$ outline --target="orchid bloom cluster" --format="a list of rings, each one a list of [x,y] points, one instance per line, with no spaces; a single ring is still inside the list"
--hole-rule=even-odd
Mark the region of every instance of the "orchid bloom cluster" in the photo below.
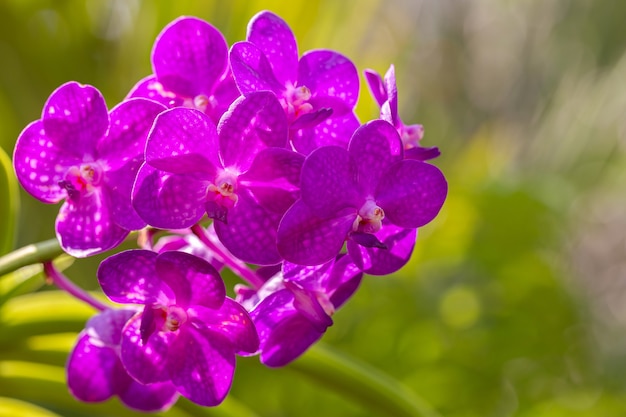
[[[66,372],[71,393],[82,401],[102,401],[116,394],[130,408],[147,411],[167,409],[181,395],[200,405],[217,406],[230,390],[237,355],[259,355],[262,363],[271,367],[285,366],[318,340],[333,322],[332,315],[354,294],[364,274],[386,275],[400,269],[409,259],[416,240],[417,229],[435,218],[446,199],[447,185],[441,170],[426,161],[439,155],[438,149],[420,146],[424,128],[400,121],[393,65],[384,77],[366,69],[366,81],[381,110],[379,118],[362,124],[354,113],[359,93],[359,74],[350,59],[332,50],[312,50],[299,55],[296,39],[284,20],[265,10],[250,20],[246,39],[229,47],[221,33],[209,23],[195,17],[182,17],[167,25],[157,38],[152,51],[153,74],[137,82],[124,101],[109,110],[102,95],[95,87],[70,81],[56,89],[45,104],[41,119],[29,124],[19,136],[13,157],[17,177],[27,192],[45,203],[63,202],[56,220],[56,234],[63,250],[78,258],[113,250],[133,231],[138,231],[140,248],[119,252],[104,260],[97,271],[98,284],[112,302],[88,322],[70,355]],[[242,279],[229,298],[219,271],[229,268]]]

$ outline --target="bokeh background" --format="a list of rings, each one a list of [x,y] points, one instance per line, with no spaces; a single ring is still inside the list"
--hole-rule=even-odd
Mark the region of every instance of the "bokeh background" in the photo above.
[[[449,197],[438,219],[421,230],[412,261],[395,276],[367,277],[353,299],[337,313],[323,341],[340,352],[380,369],[405,384],[446,417],[617,417],[626,415],[626,33],[626,2],[573,0],[340,0],[275,1],[25,0],[0,0],[0,146],[11,156],[15,140],[25,125],[39,117],[45,100],[57,86],[72,79],[101,89],[110,108],[121,100],[137,80],[150,73],[150,52],[155,36],[168,22],[181,15],[194,15],[207,20],[223,32],[229,44],[244,39],[247,21],[257,12],[268,8],[283,17],[295,32],[301,52],[315,48],[332,48],[350,57],[361,71],[367,67],[384,73],[392,62],[396,67],[401,116],[405,122],[425,125],[424,146],[439,146],[443,155],[434,162],[449,178]],[[373,412],[290,369],[265,369],[252,358],[239,361],[231,396],[260,416],[370,416]],[[4,231],[16,227],[14,248],[53,237],[57,206],[46,206],[20,191],[20,216],[17,224],[3,224]],[[75,261],[66,274],[86,288],[95,289],[96,259]],[[377,111],[363,80],[358,113],[363,122],[377,117]],[[79,415],[47,401],[37,405],[63,416]],[[37,396],[12,390],[10,396],[28,401]],[[2,393],[2,355],[0,350],[0,398]]]

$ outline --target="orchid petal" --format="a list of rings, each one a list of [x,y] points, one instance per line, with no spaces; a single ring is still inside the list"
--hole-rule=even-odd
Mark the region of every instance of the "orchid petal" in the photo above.
[[[240,304],[229,298],[225,298],[220,308],[216,310],[194,306],[193,311],[199,319],[196,325],[201,328],[205,328],[224,336],[232,343],[234,348],[243,353],[254,353],[258,350],[259,344],[259,340],[256,330],[248,313]]]
[[[56,234],[61,246],[65,252],[75,257],[86,257],[112,249],[121,243],[129,233],[129,230],[120,227],[114,222],[109,202],[100,189],[96,189],[90,193],[81,195],[78,201],[67,201],[61,207],[55,223]]]
[[[168,359],[171,358],[170,350],[170,346],[179,334],[171,332],[153,332],[148,338],[145,344],[143,343],[140,330],[142,318],[142,314],[137,314],[127,323],[123,330],[123,334],[121,346],[121,361],[130,376],[140,383],[147,384],[170,381],[170,375],[167,365]]]
[[[348,241],[347,248],[350,256],[358,267],[366,273],[372,275],[387,275],[396,272],[406,264],[410,258],[416,241],[417,230],[413,228],[409,229],[402,228],[389,223],[386,223],[376,235],[387,247],[386,249],[369,248],[359,245],[354,242]]]
[[[173,290],[175,300],[177,305],[186,308],[195,304],[215,309],[222,305],[226,293],[223,281],[213,266],[203,259],[194,255],[176,251],[162,252],[157,256],[155,266],[158,277]]]
[[[385,86],[381,77],[378,73],[370,69],[365,69],[363,73],[365,77],[369,88],[372,95],[379,106],[382,106],[384,102],[388,99],[387,93],[385,89]]]
[[[238,200],[235,206],[229,210],[228,223],[216,222],[214,224],[217,235],[224,246],[234,255],[243,261],[263,265],[270,265],[278,263],[282,260],[276,247],[276,233],[282,213],[272,212],[260,206],[247,192],[243,191],[238,194]]]
[[[252,161],[259,151],[268,147],[285,147],[288,139],[288,129],[286,116],[276,96],[270,91],[261,91],[252,93],[235,101],[222,118],[218,127],[219,143],[222,162],[225,167],[235,166],[242,172],[248,169]]]
[[[157,102],[168,108],[174,108],[172,107],[182,106],[184,102],[184,98],[170,91],[165,90],[165,88],[157,79],[155,75],[149,75],[136,83],[128,94],[126,99],[135,98],[146,98]]]
[[[48,99],[43,109],[42,120],[46,135],[54,141],[58,147],[77,157],[88,156],[95,158],[96,144],[105,134],[109,126],[109,116],[106,104],[102,95],[96,88],[88,85],[82,85],[76,82],[68,82],[55,90]]]
[[[220,165],[217,152],[218,148],[218,143],[216,127],[208,116],[198,110],[183,108],[174,108],[161,113],[155,120],[153,128],[148,138],[146,146],[146,162],[152,166],[166,172],[181,174],[192,173],[201,173],[208,177],[213,177],[216,171],[216,167]]]
[[[152,53],[153,72],[166,89],[186,97],[193,97],[200,94],[210,95],[213,86],[227,69],[228,47],[223,35],[213,26],[201,19],[186,16],[177,19],[164,28],[157,38]]]
[[[328,50],[315,50],[304,53],[299,62],[298,67],[298,84],[309,88],[313,97],[337,97],[347,104],[350,109],[354,108],[357,102],[359,91],[359,79],[358,72],[354,64],[346,57],[334,51]]]
[[[81,165],[82,157],[78,156],[64,148],[59,147],[59,141],[47,136],[41,121],[37,121],[28,125],[19,136],[15,146],[13,161],[17,178],[24,189],[36,198],[46,203],[57,203],[67,196],[66,190],[59,186],[59,182],[63,180],[69,168]]]
[[[140,169],[134,186],[132,203],[138,215],[151,226],[166,229],[180,229],[190,227],[203,217],[205,212],[204,203],[208,182],[197,179],[190,175],[174,175],[161,172],[145,163]]]
[[[121,252],[111,256],[102,261],[97,271],[98,281],[104,293],[114,302],[125,304],[152,304],[174,298],[172,290],[161,281],[156,272],[155,264],[157,253],[147,250],[135,249]]]
[[[412,160],[404,160],[395,164],[383,175],[375,193],[375,198],[378,205],[385,211],[385,215],[391,223],[404,228],[415,228],[423,226],[433,220],[439,212],[445,200],[447,193],[447,183],[444,176],[437,167],[420,161]]]
[[[275,76],[269,61],[262,51],[253,43],[243,41],[233,44],[230,50],[230,60],[232,72],[237,85],[242,94],[246,95],[252,92],[266,90],[272,91],[278,95],[285,89],[284,85],[279,82]]]
[[[157,115],[166,109],[163,105],[147,99],[137,98],[124,101],[110,111],[110,120],[111,124],[108,134],[98,142],[97,147],[99,158],[107,161],[107,168],[115,171],[137,157],[142,161],[148,134]]]
[[[247,40],[257,46],[267,58],[279,82],[283,85],[287,85],[287,83],[295,84],[298,61],[298,50],[296,40],[290,28],[284,20],[272,12],[266,11],[262,11],[254,16],[250,20],[247,31]]]
[[[319,212],[311,208],[300,199],[285,213],[280,223],[277,234],[278,251],[287,261],[302,265],[316,265],[329,261],[339,253],[348,234],[357,216],[356,210],[350,208],[333,213],[333,216],[328,218],[318,217]]]
[[[222,402],[229,391],[234,373],[235,363],[235,355],[228,339],[221,335],[208,330],[201,331],[191,328],[181,330],[171,347],[171,353],[167,360],[167,368],[171,376],[171,380],[176,386],[180,394],[199,405],[208,406],[215,406]]]
[[[355,162],[358,168],[359,178],[359,183],[363,188],[366,194],[372,195],[383,174],[394,163],[402,160],[402,155],[403,149],[402,142],[395,128],[387,122],[380,120],[373,120],[360,127],[354,134],[349,144],[349,151],[350,155]]]
[[[358,179],[357,168],[349,153],[345,149],[335,146],[328,146],[317,149],[306,158],[302,167],[301,182],[302,199],[313,211],[317,212],[319,216],[324,217],[332,216],[335,212],[346,207],[358,207],[361,199],[357,184]]]

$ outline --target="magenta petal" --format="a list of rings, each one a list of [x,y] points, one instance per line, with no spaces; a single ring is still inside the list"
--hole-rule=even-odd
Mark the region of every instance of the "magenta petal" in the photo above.
[[[163,105],[147,99],[136,98],[125,101],[112,109],[110,114],[111,124],[108,134],[98,143],[97,147],[99,158],[107,161],[107,169],[116,170],[125,165],[130,161],[137,158],[142,162],[148,134],[157,115],[166,109]]]
[[[228,223],[218,222],[214,223],[216,233],[223,245],[234,255],[243,261],[260,265],[270,265],[279,263],[282,259],[276,247],[276,231],[282,214],[270,211],[262,207],[251,197],[247,191],[243,190],[238,194],[238,200],[236,204],[228,213]]]
[[[190,227],[203,217],[205,212],[204,203],[208,182],[199,180],[189,175],[174,175],[161,172],[145,163],[140,169],[133,190],[133,197],[132,204],[139,216],[150,225],[154,227],[168,229],[180,229]]]
[[[226,298],[222,306],[217,310],[194,307],[194,312],[201,321],[197,325],[201,328],[205,328],[225,336],[233,345],[236,350],[246,353],[253,353],[257,351],[259,346],[259,339],[255,328],[250,317],[245,309],[238,303],[230,298]]]
[[[219,334],[207,330],[201,331],[189,327],[182,329],[171,347],[171,353],[167,359],[167,367],[171,375],[171,380],[177,387],[179,393],[198,405],[213,406],[220,404],[226,396],[231,386],[235,367],[235,356],[232,345],[226,338]]]
[[[111,256],[102,261],[97,271],[98,280],[103,291],[112,301],[124,304],[134,304],[155,303],[159,300],[166,300],[174,297],[169,288],[163,286],[161,281],[157,276],[155,266],[157,254],[153,251],[136,249],[124,251]]]
[[[389,68],[387,72],[384,77],[385,87],[388,97],[387,104],[387,116],[392,124],[397,127],[401,124],[398,112],[398,96],[396,83],[395,70],[393,63]]]
[[[300,174],[304,158],[301,154],[286,149],[276,148],[267,148],[257,154],[250,168],[238,178],[240,184],[246,184],[246,186],[270,186],[283,187],[290,191],[300,183]]]
[[[61,207],[55,225],[57,237],[63,250],[74,257],[85,257],[106,251],[115,247],[121,243],[129,233],[129,230],[120,227],[113,221],[111,207],[100,189],[96,189],[92,193],[82,195],[78,201],[67,201]]]
[[[359,183],[367,194],[372,194],[379,183],[381,177],[390,166],[396,162],[402,160],[403,154],[403,149],[402,142],[398,133],[394,127],[386,121],[380,120],[375,120],[367,123],[356,130],[349,144],[349,152],[358,167],[359,177]]]
[[[386,90],[381,77],[378,73],[374,71],[366,68],[363,72],[372,95],[379,106],[382,106],[384,102],[388,99]]]
[[[153,332],[148,338],[145,344],[142,341],[140,329],[142,318],[142,314],[138,312],[126,325],[123,330],[123,334],[121,346],[121,361],[130,376],[142,384],[148,384],[168,381],[171,377],[166,366],[167,362],[170,357],[170,346],[179,334],[171,332]]]
[[[30,124],[22,131],[16,143],[13,159],[16,175],[20,183],[28,193],[41,201],[48,203],[54,203],[58,202],[67,196],[65,189],[61,188],[58,183],[63,180],[68,169],[73,166],[79,166],[82,162],[82,157],[77,156],[57,146],[57,141],[47,137],[41,121],[37,121]]]
[[[261,207],[277,213],[284,213],[295,201],[299,196],[300,173],[304,158],[301,154],[286,149],[276,148],[268,148],[258,153],[247,172],[239,176],[238,180],[240,185],[249,189]]]
[[[109,347],[100,347],[91,343],[90,338],[84,331],[79,337],[77,342],[70,354],[67,365],[67,381],[70,392],[79,400],[87,402],[96,402],[103,401],[111,397],[114,393],[115,388],[112,379],[112,375],[119,360],[117,354],[113,348]]]
[[[155,75],[150,75],[137,82],[128,94],[127,99],[134,98],[145,98],[153,100],[169,108],[183,105],[184,101],[182,97],[177,95],[172,92],[165,90],[165,87],[157,80]]]
[[[159,278],[173,290],[176,304],[185,308],[191,305],[200,305],[210,308],[218,308],[222,305],[226,293],[223,281],[213,266],[203,259],[187,253],[174,251],[160,253],[156,259],[156,271]]]
[[[250,20],[247,31],[247,40],[257,46],[265,55],[269,61],[274,73],[281,84],[285,85],[288,83],[295,84],[298,61],[298,52],[296,40],[291,30],[285,21],[275,14],[268,11],[262,11],[257,14]]]
[[[116,393],[119,397],[122,403],[133,409],[146,412],[165,411],[175,403],[178,398],[178,394],[175,386],[169,382],[156,383],[145,385],[134,380],[126,374],[125,378],[129,381],[124,385],[116,385]]]
[[[298,67],[298,84],[308,87],[312,93],[312,97],[337,97],[347,104],[350,109],[354,108],[357,102],[359,91],[359,78],[357,69],[351,61],[346,57],[334,51],[328,50],[315,50],[306,52],[301,58]]]
[[[216,127],[209,117],[198,110],[183,108],[174,108],[161,113],[156,119],[147,141],[146,148],[146,162],[152,166],[164,171],[174,173],[190,173],[201,172],[212,178],[215,173],[215,166],[219,165],[217,150],[218,143]]]
[[[90,318],[87,322],[85,328],[88,335],[98,341],[98,344],[113,347],[119,346],[121,341],[122,329],[128,320],[137,313],[136,309],[108,309]]]
[[[241,93],[245,95],[257,91],[268,90],[278,94],[282,92],[285,87],[276,78],[272,68],[267,58],[261,50],[255,45],[249,42],[236,42],[231,48],[230,53],[230,59],[233,76]]]
[[[116,171],[110,171],[106,173],[105,179],[105,191],[110,202],[111,210],[111,216],[114,222],[121,227],[128,230],[138,230],[146,226],[146,222],[139,216],[133,207],[131,198],[133,185],[143,158],[139,156],[126,164]]]
[[[437,167],[420,161],[412,160],[404,160],[393,165],[383,176],[375,193],[376,202],[385,212],[385,216],[391,223],[404,228],[415,228],[423,226],[433,220],[439,212],[445,200],[447,193],[447,183],[444,176]]]
[[[353,112],[338,118],[332,117],[325,120],[313,128],[302,129],[292,134],[291,138],[294,148],[299,152],[308,155],[321,146],[327,146],[332,145],[347,149],[349,141],[351,137],[360,124]]]
[[[317,265],[333,259],[340,251],[347,236],[357,216],[356,210],[350,208],[334,213],[334,217],[326,218],[318,217],[319,212],[311,208],[300,199],[286,212],[280,223],[277,234],[278,251],[287,261],[301,265]]]
[[[44,128],[47,136],[55,142],[59,148],[77,156],[88,155],[95,159],[96,142],[104,136],[109,126],[109,114],[103,97],[99,91],[94,87],[73,82],[68,82],[55,90],[48,99],[43,109],[42,118]]]
[[[252,93],[235,101],[222,118],[218,126],[221,161],[225,167],[236,166],[240,172],[248,169],[253,159],[259,151],[268,147],[286,147],[288,138],[288,128],[286,115],[274,93],[267,91],[261,91]]]
[[[166,89],[187,97],[193,97],[199,94],[210,94],[213,86],[227,69],[228,47],[222,34],[210,24],[200,19],[192,17],[182,17],[167,25],[158,36],[152,52],[152,61],[155,75]]]
[[[358,207],[362,199],[357,184],[358,179],[357,168],[351,156],[346,150],[336,146],[326,146],[316,150],[305,159],[302,169],[301,178],[301,191],[303,200],[319,217],[330,217],[338,210],[348,207]]]
[[[333,113],[333,109],[328,107],[324,108],[320,108],[311,113],[307,113],[300,116],[291,124],[290,128],[293,132],[301,129],[311,129],[318,125],[329,118]],[[315,107],[313,108],[317,108],[316,104],[314,104],[311,99],[309,103]]]
[[[416,240],[417,230],[413,228],[409,229],[405,229],[388,223],[386,223],[376,235],[387,247],[387,249],[367,248],[348,240],[348,253],[358,267],[366,273],[372,275],[387,275],[396,272],[408,262],[412,253]]]
[[[222,77],[214,87],[213,94],[211,97],[211,105],[210,109],[205,110],[207,113],[215,123],[217,125],[220,119],[234,101],[240,96],[240,92],[236,84],[231,71],[230,70],[222,76]]]
[[[316,330],[320,332],[324,332],[326,328],[333,324],[333,320],[324,309],[317,298],[315,292],[309,291],[303,288],[299,285],[297,283],[285,280],[284,283],[285,287],[294,294],[294,298],[293,305],[296,310],[311,323]]]
[[[274,330],[267,339],[264,344],[261,353],[261,362],[268,367],[279,367],[287,364],[301,355],[314,343],[321,338],[324,333],[319,331],[305,318],[298,314],[294,314],[281,322]]]

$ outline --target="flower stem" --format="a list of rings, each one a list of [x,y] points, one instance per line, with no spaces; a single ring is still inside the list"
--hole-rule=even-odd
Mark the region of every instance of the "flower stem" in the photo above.
[[[198,223],[191,227],[191,231],[227,266],[255,289],[259,289],[264,284],[263,280],[258,277],[255,272],[248,267],[245,263],[236,258],[220,245],[213,242],[207,234],[205,229]]]
[[[442,417],[426,401],[419,397],[398,381],[376,369],[332,350],[327,346],[319,343],[310,349],[300,358],[289,365],[286,369],[292,369],[329,388],[345,396],[350,397],[362,406],[377,410],[382,415],[401,417]]]
[[[39,263],[50,260],[64,253],[59,244],[57,238],[52,239],[28,245],[0,257],[0,276],[4,275],[25,266]]]
[[[90,305],[94,308],[100,311],[103,311],[109,308],[108,306],[94,298],[85,291],[77,286],[64,275],[56,269],[51,261],[43,261],[44,272],[58,287],[78,299]]]

